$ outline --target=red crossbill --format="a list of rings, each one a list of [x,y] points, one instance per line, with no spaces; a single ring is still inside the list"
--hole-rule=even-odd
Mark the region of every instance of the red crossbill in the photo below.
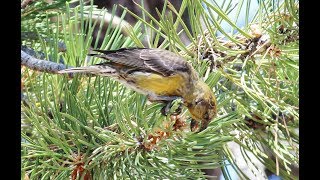
[[[193,120],[190,126],[198,126],[198,122],[201,122],[200,132],[207,127],[209,122],[216,116],[216,100],[213,92],[210,87],[201,80],[193,67],[180,56],[167,50],[143,48],[134,48],[128,49],[125,48],[111,51],[101,50],[93,50],[102,54],[89,54],[89,56],[99,57],[106,60],[106,62],[90,66],[67,69],[58,72],[61,73],[73,73],[77,72],[94,74],[95,75],[111,77],[138,92],[146,95],[149,101],[154,102],[159,102],[170,103],[177,98],[181,98],[184,105],[188,108]]]

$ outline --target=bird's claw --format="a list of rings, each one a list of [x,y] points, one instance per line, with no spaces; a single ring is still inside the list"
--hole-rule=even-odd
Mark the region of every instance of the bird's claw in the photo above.
[[[170,110],[170,109],[172,106],[172,101],[170,101],[164,106],[162,106],[164,107],[160,110],[162,115],[165,116],[167,116],[169,114]]]
[[[183,105],[181,99],[180,101],[178,100],[171,100],[173,101],[168,101],[165,106],[161,109],[161,114],[165,116],[167,116],[169,114],[175,115],[179,115],[182,111],[182,107]],[[176,106],[178,107],[173,109],[175,109],[172,113],[171,109],[174,105],[175,108]]]
[[[182,111],[182,108],[183,104],[181,103],[179,103],[179,105],[176,110],[171,114],[175,115],[179,115]]]

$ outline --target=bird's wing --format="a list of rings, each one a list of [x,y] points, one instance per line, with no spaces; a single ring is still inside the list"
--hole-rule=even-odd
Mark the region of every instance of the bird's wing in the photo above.
[[[124,49],[113,50],[115,51],[93,50],[103,54],[89,54],[89,55],[102,58],[118,64],[147,71],[151,71],[167,76],[174,74],[178,72],[186,72],[190,71],[190,65],[181,57],[169,51],[160,49],[136,48],[128,49]]]

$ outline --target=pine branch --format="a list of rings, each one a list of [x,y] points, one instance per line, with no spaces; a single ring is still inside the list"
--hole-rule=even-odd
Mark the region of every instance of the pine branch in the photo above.
[[[40,72],[52,73],[53,74],[58,74],[58,71],[63,70],[69,68],[73,68],[73,66],[68,66],[64,64],[60,63],[56,63],[49,60],[44,60],[33,57],[40,53],[40,57],[44,58],[45,56],[43,52],[36,53],[33,49],[23,46],[20,48],[25,50],[21,50],[21,65]],[[95,76],[89,73],[67,73],[69,78],[73,78],[75,74],[82,74],[88,76]],[[60,61],[64,61],[62,58]]]
[[[91,78],[78,78],[72,74],[72,80],[56,76],[45,75],[31,71],[23,71],[26,97],[32,106],[22,105],[22,109],[31,131],[22,130],[22,137],[27,141],[22,143],[22,174],[34,179],[70,179],[82,176],[101,179],[108,177],[148,179],[152,178],[161,179],[200,179],[206,177],[201,170],[225,167],[230,163],[241,177],[246,177],[241,171],[226,144],[234,140],[244,150],[240,152],[246,166],[258,170],[256,161],[274,173],[278,172],[284,179],[295,178],[292,174],[290,164],[299,164],[299,136],[296,131],[299,124],[298,89],[299,65],[298,46],[299,42],[297,18],[297,11],[294,1],[287,1],[277,9],[268,2],[262,2],[258,16],[252,23],[262,25],[264,31],[243,29],[235,34],[228,34],[229,39],[216,37],[217,30],[213,25],[227,19],[226,9],[208,6],[206,12],[203,6],[203,1],[194,1],[184,0],[181,5],[182,9],[178,10],[168,6],[178,16],[187,10],[192,25],[191,30],[186,28],[180,17],[175,19],[165,11],[158,11],[160,21],[150,16],[151,22],[146,21],[145,17],[136,17],[140,20],[130,33],[130,38],[123,35],[119,24],[118,28],[106,30],[101,49],[116,49],[141,45],[140,38],[150,35],[141,33],[141,24],[148,26],[155,36],[148,39],[151,47],[158,42],[160,35],[165,39],[159,47],[178,52],[188,58],[208,85],[214,90],[217,97],[219,113],[217,118],[211,122],[206,130],[200,133],[191,133],[184,128],[189,122],[186,112],[182,110],[181,117],[164,117],[160,115],[161,104],[149,104],[145,97],[129,90],[120,84],[108,78],[97,77]],[[46,37],[51,37],[55,43],[27,42],[49,52],[54,57],[58,57],[56,48],[60,40],[66,43],[67,51],[63,52],[70,65],[85,65],[85,57],[91,43],[92,23],[85,23],[83,14],[91,14],[84,11],[86,7],[64,10],[73,17],[59,16],[60,20],[54,23]],[[51,62],[39,53],[34,54],[25,49],[20,52],[22,65],[41,72],[55,73],[67,67],[63,64]],[[184,45],[178,35],[177,28],[181,24],[193,44],[188,46]],[[41,28],[38,32],[46,32],[48,27],[45,22]],[[30,32],[33,27],[26,23],[26,31]],[[141,5],[144,15],[151,15]],[[216,17],[213,13],[217,13],[222,17]],[[44,22],[48,20],[43,13]]]
[[[35,58],[25,52],[21,50],[21,65],[25,66],[31,69],[42,72],[46,72],[56,74],[60,70],[66,69],[67,67],[66,65],[49,61],[47,60],[43,60]],[[73,75],[71,73],[69,76],[73,77]]]

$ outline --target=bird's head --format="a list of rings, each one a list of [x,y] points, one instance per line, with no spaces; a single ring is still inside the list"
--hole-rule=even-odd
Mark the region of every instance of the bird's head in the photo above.
[[[194,89],[192,100],[190,99],[186,105],[191,115],[194,120],[201,123],[200,131],[206,129],[210,121],[216,116],[217,110],[216,98],[213,92],[209,86],[203,82],[200,81],[197,85],[195,91]],[[195,124],[193,124],[195,123],[191,124],[191,129],[194,129]]]

